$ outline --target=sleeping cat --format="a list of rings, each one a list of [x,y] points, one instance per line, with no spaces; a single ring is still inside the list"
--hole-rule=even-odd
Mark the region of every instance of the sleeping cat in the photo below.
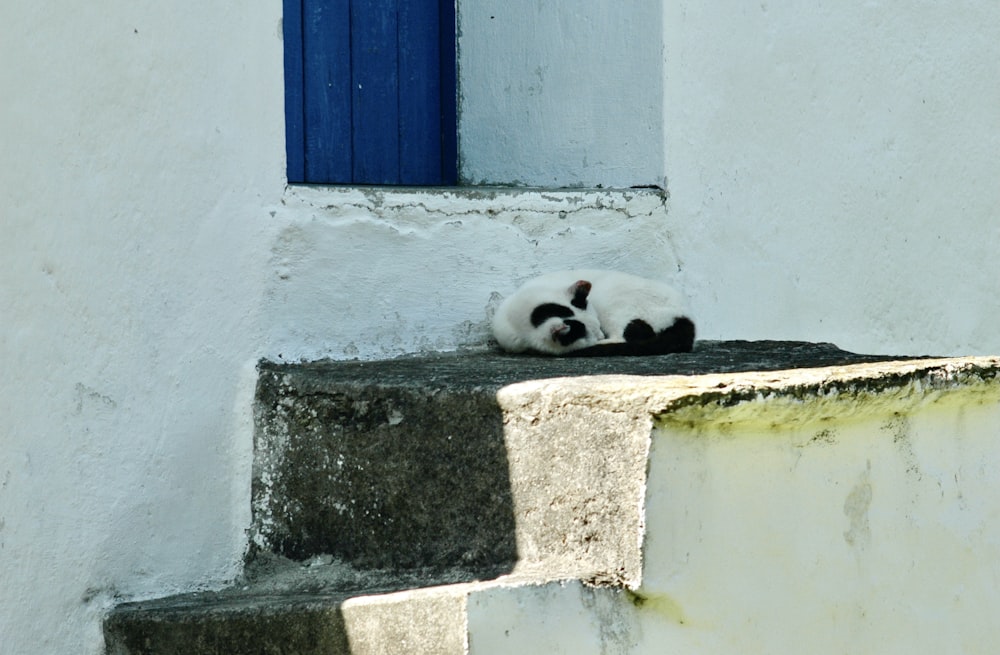
[[[684,314],[682,296],[668,284],[620,272],[595,270],[572,270],[546,274],[529,281],[502,302],[493,318],[493,333],[502,348],[511,353],[530,352],[540,354],[578,356],[619,355],[650,355],[691,351],[695,332],[694,323]]]

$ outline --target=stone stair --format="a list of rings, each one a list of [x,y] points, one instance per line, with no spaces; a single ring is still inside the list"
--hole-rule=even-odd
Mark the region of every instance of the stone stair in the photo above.
[[[831,345],[790,342],[699,342],[694,353],[645,358],[547,359],[484,353],[446,354],[372,362],[261,363],[255,408],[256,433],[252,489],[253,520],[245,577],[229,589],[119,605],[105,620],[106,647],[110,655],[266,655],[532,653],[653,653],[672,628],[694,624],[683,604],[667,593],[677,554],[661,555],[659,526],[680,519],[663,508],[666,496],[681,496],[676,488],[653,492],[672,480],[652,442],[669,442],[672,432],[744,424],[740,408],[752,406],[788,425],[830,423],[881,396],[893,400],[877,412],[893,412],[950,389],[992,387],[1000,365],[994,360],[899,360],[846,353]],[[685,652],[727,652],[724,647],[692,650],[684,635]]]

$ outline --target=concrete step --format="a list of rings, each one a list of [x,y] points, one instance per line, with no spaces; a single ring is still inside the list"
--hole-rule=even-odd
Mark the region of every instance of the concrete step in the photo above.
[[[562,359],[503,356],[493,353],[432,355],[374,362],[261,363],[257,397],[253,498],[252,555],[269,551],[297,560],[328,553],[358,566],[375,568],[462,567],[487,574],[541,566],[559,576],[627,583],[637,582],[650,415],[590,401],[555,407],[545,395],[512,393],[511,384],[532,380],[599,375],[661,376],[789,369],[886,360],[847,353],[829,344],[789,342],[700,342],[693,353],[644,358]]]
[[[217,592],[193,594],[141,603],[129,603],[117,608],[104,624],[108,655],[465,655],[473,651],[482,655],[508,655],[513,652],[578,655],[630,652],[621,648],[635,642],[634,628],[639,625],[635,607],[642,601],[622,588],[591,587],[574,580],[542,582],[507,576],[493,581],[458,583],[392,591],[376,587],[347,590],[265,591],[260,584]]]
[[[906,530],[891,509],[871,512],[872,496],[908,510],[911,520],[934,528],[911,534],[906,554],[939,562],[971,524],[988,532],[986,546],[948,567],[950,583],[968,588],[974,606],[1000,610],[1000,601],[963,577],[977,557],[997,559],[989,544],[1000,542],[991,517],[1000,514],[1000,494],[981,467],[997,454],[990,420],[1000,415],[1000,360],[897,360],[848,354],[828,344],[773,342],[706,342],[690,354],[637,359],[553,360],[480,353],[428,356],[376,362],[261,363],[257,401],[252,540],[246,579],[229,590],[119,606],[108,618],[104,632],[112,655],[388,653],[657,653],[667,649],[695,653],[863,651],[886,635],[913,634],[909,646],[940,645],[919,620],[935,603],[885,610],[897,597],[936,598],[907,575],[906,557],[884,545]],[[911,468],[928,467],[920,451],[944,422],[953,421],[955,484],[961,475],[977,483],[974,513],[938,523],[952,472],[906,478]],[[804,578],[823,580],[822,598],[803,597]],[[895,582],[868,583],[873,571],[891,571]],[[881,617],[887,630],[865,623],[865,608]]]
[[[415,570],[402,574],[381,570],[360,571],[343,562],[321,557],[304,564],[270,556],[263,567],[257,562],[246,579],[236,586],[216,592],[204,592],[118,606],[105,623],[107,651],[112,655],[152,655],[263,654],[326,655],[399,652],[465,653],[465,601],[476,583],[454,583],[468,577],[465,571]]]

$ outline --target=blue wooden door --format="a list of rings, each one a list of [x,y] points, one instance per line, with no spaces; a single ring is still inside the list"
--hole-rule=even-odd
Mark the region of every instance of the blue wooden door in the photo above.
[[[456,184],[457,174],[455,38],[455,0],[284,0],[287,172],[289,182],[412,185]]]

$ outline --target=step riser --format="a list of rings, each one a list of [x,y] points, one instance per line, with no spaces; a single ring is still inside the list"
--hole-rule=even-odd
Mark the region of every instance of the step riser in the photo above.
[[[118,611],[105,624],[106,652],[110,655],[245,655],[267,653],[297,655],[384,655],[388,653],[419,653],[423,655],[462,655],[467,652],[466,605],[469,586],[458,586],[355,598],[344,601],[318,598],[308,602],[282,604],[277,602],[259,604],[252,610],[229,608],[225,610],[205,610],[189,613],[178,611],[161,613],[158,620],[151,621],[140,611]]]
[[[350,648],[349,655],[384,655],[388,653],[419,653],[423,655],[465,655],[467,651],[466,609],[467,597],[465,591],[442,589],[439,594],[434,590],[423,590],[390,595],[384,598],[371,597],[349,600],[342,607]]]
[[[257,421],[252,498],[254,514],[251,538],[256,548],[300,560],[321,554],[333,554],[364,568],[461,566],[489,570],[512,566],[516,559],[515,520],[501,412],[492,393],[354,387],[347,385],[319,390],[299,387],[291,376],[264,370],[258,386]]]
[[[169,616],[150,621],[141,614],[117,612],[107,620],[104,629],[107,655],[186,655],[276,653],[352,655],[344,617],[336,605],[312,609],[301,608],[273,613],[216,613],[207,615]]]
[[[257,549],[300,560],[329,553],[362,568],[463,567],[483,574],[544,566],[553,574],[605,583],[636,583],[640,575],[643,495],[651,419],[565,398],[558,402],[528,386],[466,391],[330,385],[321,389],[284,372],[264,370],[258,388],[256,460],[253,483],[254,520],[252,538]]]
[[[651,425],[651,417],[641,412],[631,413],[597,403],[580,402],[580,398],[528,383],[504,388],[497,395],[506,415],[505,424],[506,443],[511,456],[511,486],[515,509],[518,553],[522,568],[544,568],[551,575],[566,578],[579,578],[595,584],[636,585],[641,577],[644,496]]]
[[[297,605],[264,604],[251,611],[228,611],[168,612],[151,622],[140,612],[121,610],[105,623],[105,637],[108,655],[390,655],[509,655],[513,653],[572,652],[563,648],[567,634],[573,634],[583,653],[628,652],[618,650],[625,639],[634,639],[628,632],[609,636],[605,622],[611,617],[616,624],[634,627],[638,622],[633,597],[619,589],[587,587],[575,581],[538,584],[471,583],[352,598],[342,602],[317,600]]]

